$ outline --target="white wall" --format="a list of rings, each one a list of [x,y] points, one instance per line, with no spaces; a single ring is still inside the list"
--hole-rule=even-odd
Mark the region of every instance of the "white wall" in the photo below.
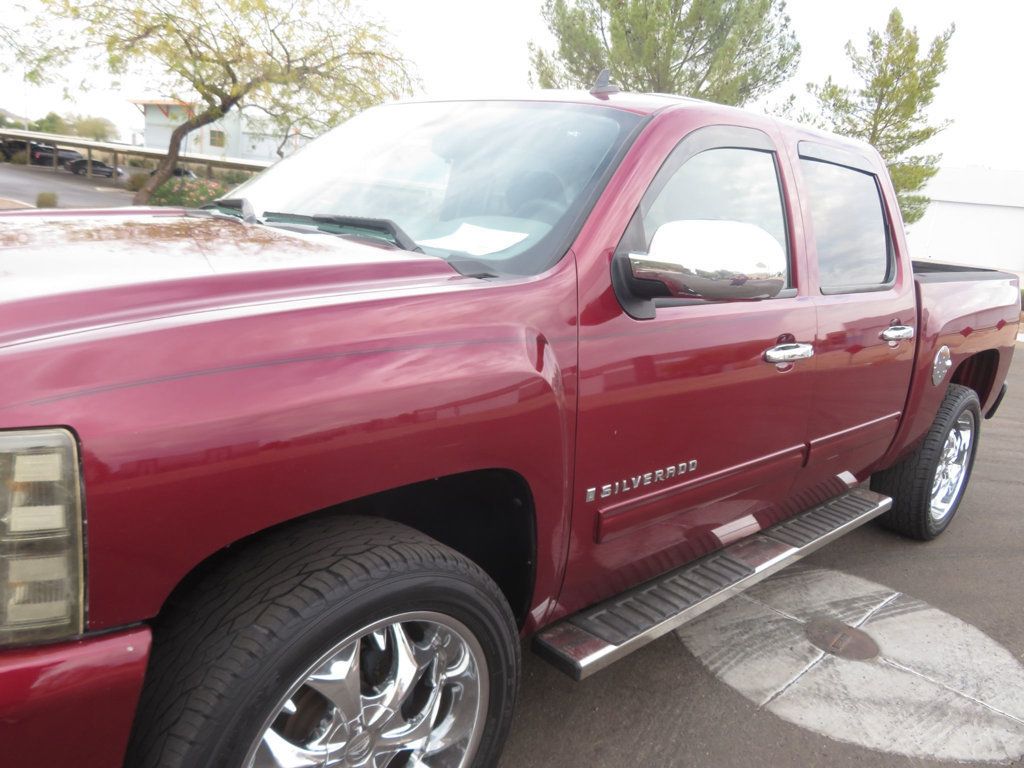
[[[906,230],[912,258],[920,260],[933,259],[937,261],[1000,269],[1024,275],[1024,172],[971,168],[942,168],[924,191],[933,199],[924,217]]]
[[[242,111],[232,110],[220,119],[191,132],[186,139],[182,151],[228,158],[278,160],[276,150],[280,139],[250,129],[250,122]],[[179,106],[169,106],[145,105],[145,125],[144,140],[145,146],[161,149],[167,149],[174,128],[187,118],[186,110]],[[224,146],[213,146],[210,141],[210,131],[222,131],[225,135]],[[299,145],[290,140],[284,148],[287,155]]]

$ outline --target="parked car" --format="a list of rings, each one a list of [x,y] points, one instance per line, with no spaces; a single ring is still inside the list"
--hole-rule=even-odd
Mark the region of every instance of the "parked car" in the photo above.
[[[736,109],[668,96],[619,94],[539,94],[527,101],[404,103],[370,109],[260,174],[208,209],[0,214],[5,243],[0,341],[0,471],[4,479],[0,524],[0,742],[11,767],[46,763],[80,768],[302,765],[494,765],[508,730],[520,674],[521,638],[574,678],[583,678],[872,518],[913,539],[933,539],[953,522],[971,475],[982,420],[994,416],[1004,395],[1021,311],[1018,278],[1005,273],[911,262],[887,166],[871,146]]]
[[[53,165],[54,160],[53,155],[55,148],[53,145],[32,142],[30,153],[31,163],[41,165]],[[57,165],[64,168],[68,163],[83,158],[82,154],[75,150],[60,148],[56,148],[57,154]]]
[[[10,139],[0,141],[0,153],[2,153],[5,161],[10,161],[13,156],[18,153],[26,150],[27,144],[24,140]]]
[[[91,164],[91,172],[93,176],[100,176],[110,178],[116,173],[119,177],[127,174],[119,165],[116,169],[101,161],[93,160]],[[89,171],[89,162],[87,158],[78,158],[80,159],[69,161],[65,166],[67,170],[77,175],[87,175]]]
[[[193,179],[197,178],[196,174],[189,169],[176,165],[172,171],[172,176],[180,178],[186,178]],[[156,169],[152,170],[149,175],[155,175]]]

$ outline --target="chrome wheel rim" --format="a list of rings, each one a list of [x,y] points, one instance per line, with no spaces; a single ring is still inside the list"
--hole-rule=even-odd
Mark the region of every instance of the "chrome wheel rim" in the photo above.
[[[931,494],[930,513],[933,520],[939,522],[947,518],[954,509],[968,475],[975,430],[975,417],[971,411],[965,411],[959,417],[947,436],[939,460],[935,475]]]
[[[263,725],[242,765],[251,768],[462,768],[470,764],[477,749],[486,718],[489,688],[486,660],[480,643],[460,621],[432,611],[398,614],[362,628],[331,648],[296,680]]]

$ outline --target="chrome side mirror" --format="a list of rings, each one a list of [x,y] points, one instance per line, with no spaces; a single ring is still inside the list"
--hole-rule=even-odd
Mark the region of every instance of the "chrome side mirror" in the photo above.
[[[778,295],[786,285],[787,261],[786,254],[777,240],[760,227],[742,222],[722,220],[680,220],[662,224],[653,235],[648,254],[628,254],[633,278],[661,282],[673,297],[718,300],[768,299]]]

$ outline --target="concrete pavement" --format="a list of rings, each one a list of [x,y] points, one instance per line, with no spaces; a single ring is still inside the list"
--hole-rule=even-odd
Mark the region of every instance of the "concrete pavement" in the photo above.
[[[804,768],[808,766],[902,768],[966,764],[869,748],[830,737],[785,720],[748,699],[707,670],[673,632],[582,683],[575,683],[528,651],[524,656],[524,685],[501,768],[732,767]],[[928,544],[903,539],[871,524],[818,551],[800,566],[853,575],[919,600],[985,633],[1015,665],[1024,660],[1024,591],[1021,587],[1024,542],[1024,345],[1018,345],[1010,380],[1010,390],[995,419],[983,422],[974,475],[956,519],[940,538]],[[865,700],[862,692],[836,687],[834,708],[848,711],[845,733],[879,726],[863,721],[864,713],[889,708],[899,691],[882,686]],[[997,662],[989,647],[981,647],[971,669],[948,670],[962,677],[994,671]],[[976,726],[952,715],[935,731],[936,742],[956,729]],[[907,720],[890,725],[894,736],[916,724]],[[921,632],[921,644],[943,640]]]
[[[115,186],[109,179],[77,176],[63,169],[54,170],[49,167],[4,163],[0,163],[0,198],[34,206],[37,194],[41,192],[55,192],[58,196],[58,208],[92,207],[115,207],[131,205],[132,194]],[[19,204],[8,207],[24,207]]]

